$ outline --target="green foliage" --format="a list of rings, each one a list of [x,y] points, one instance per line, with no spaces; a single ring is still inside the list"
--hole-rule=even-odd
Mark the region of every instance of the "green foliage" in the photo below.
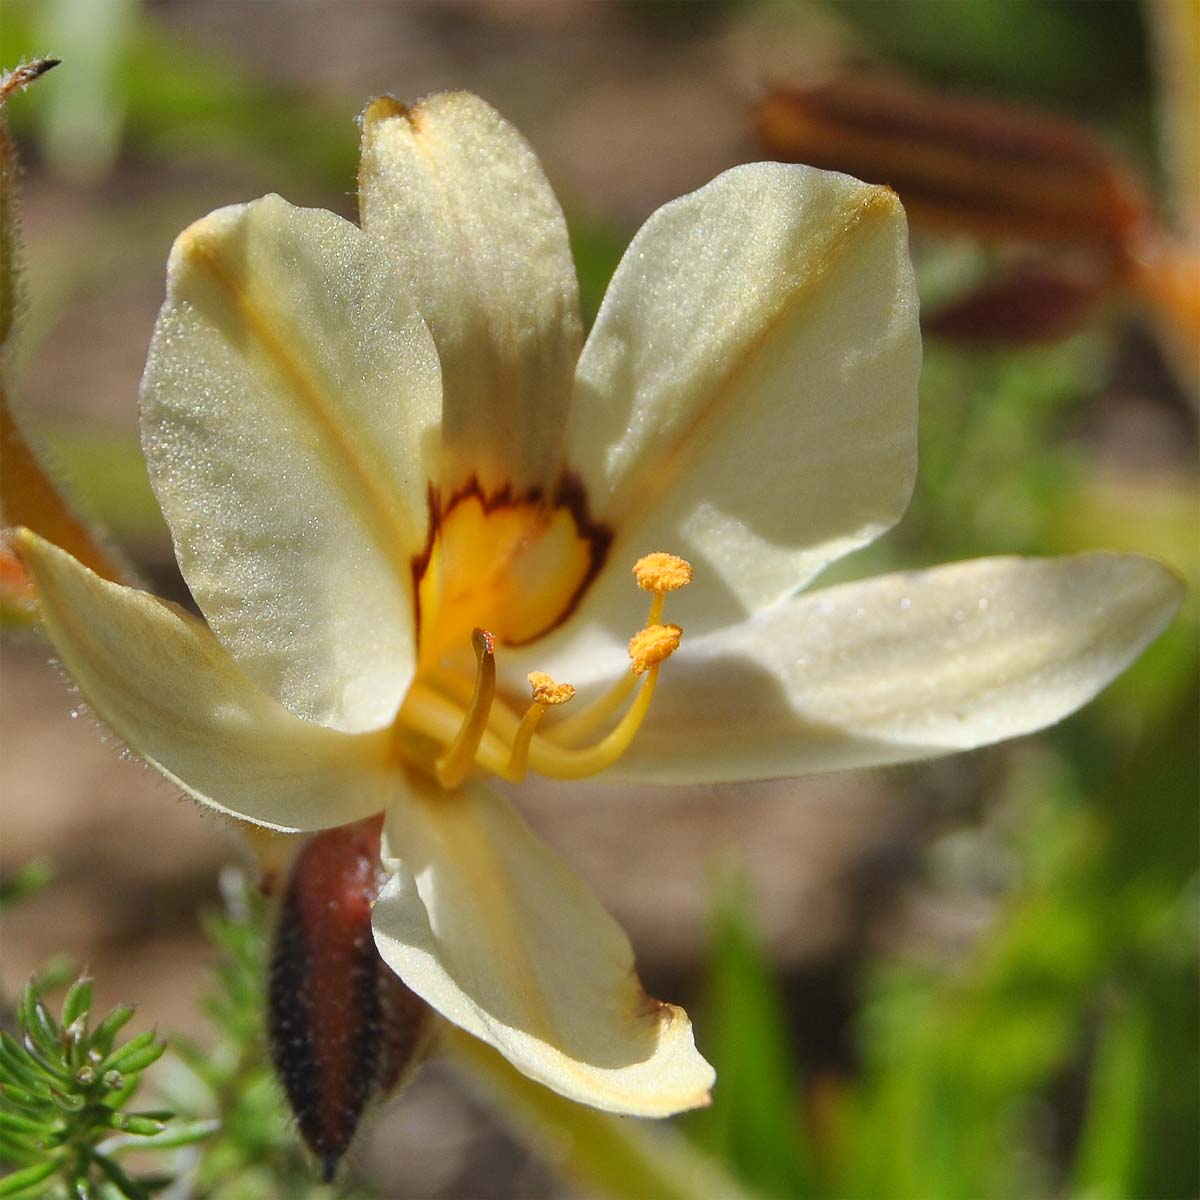
[[[53,868],[48,859],[38,858],[25,864],[10,874],[0,879],[0,911],[7,907],[18,903],[43,889],[53,879]]]
[[[61,147],[60,160],[70,156],[69,147],[88,144],[88,137],[100,134],[102,150],[90,149],[84,172],[98,171],[111,157],[120,135],[159,158],[172,159],[183,153],[194,163],[198,144],[209,153],[224,153],[262,162],[264,184],[286,177],[344,190],[355,177],[358,149],[353,120],[364,97],[326,108],[262,81],[261,73],[237,70],[230,62],[161,32],[152,19],[129,20],[129,0],[104,0],[104,5],[121,13],[120,23],[108,22],[100,61],[95,61],[95,40],[83,56],[93,67],[46,116],[17,113],[19,131],[40,120],[40,140],[51,150]],[[86,36],[85,21],[74,11],[94,7],[71,2],[49,6],[29,0],[2,0],[6,55],[34,55],[49,42]]]
[[[202,1044],[181,1036],[172,1038],[172,1051],[156,1072],[155,1091],[169,1100],[171,1109],[129,1110],[143,1072],[162,1058],[167,1044],[151,1030],[119,1040],[135,1009],[121,1004],[92,1025],[92,980],[81,976],[67,988],[58,1016],[53,1015],[42,997],[66,983],[73,971],[65,960],[55,962],[25,989],[17,1009],[18,1037],[0,1030],[0,1161],[13,1169],[0,1179],[0,1200],[114,1200],[120,1196],[142,1200],[176,1182],[191,1200],[275,1200],[282,1196],[303,1196],[308,1200],[369,1200],[369,1193],[353,1187],[326,1187],[316,1184],[313,1164],[301,1146],[264,1042],[264,984],[268,946],[266,904],[239,872],[230,871],[223,880],[226,908],[205,920],[206,934],[217,953],[212,986],[201,1002],[216,1037]],[[4,893],[15,901],[45,883],[45,864],[34,864],[7,880]],[[136,1151],[139,1163],[153,1162],[153,1173],[130,1173],[123,1160]],[[190,1147],[187,1156],[161,1154]]]
[[[265,981],[268,946],[266,904],[238,871],[228,871],[222,878],[225,912],[210,915],[205,922],[206,935],[220,955],[213,969],[213,985],[201,1002],[216,1035],[212,1042],[198,1043],[185,1038],[172,1039],[177,1060],[167,1064],[173,1069],[164,1082],[164,1090],[177,1110],[197,1120],[212,1120],[220,1130],[205,1146],[190,1172],[188,1195],[194,1200],[274,1200],[282,1196],[303,1196],[308,1200],[366,1200],[367,1192],[317,1185],[314,1165],[301,1146],[274,1073],[265,1042]]]
[[[744,901],[722,897],[714,940],[709,1024],[719,1079],[713,1110],[694,1126],[707,1145],[728,1155],[746,1181],[768,1196],[1001,1200],[1021,1195],[1188,1197],[1200,1188],[1194,1144],[1200,1121],[1200,1019],[1194,885],[1200,817],[1195,806],[1197,699],[1194,692],[1167,719],[1131,737],[1100,706],[1072,723],[1010,773],[999,803],[1009,811],[1007,843],[988,852],[1007,856],[1016,882],[985,935],[952,967],[892,958],[866,964],[858,1026],[859,1069],[853,1080],[823,1094],[819,1123],[810,1108],[819,1083],[793,1067],[778,992],[750,935]],[[1191,657],[1185,665],[1192,681],[1200,671]]]
[[[978,91],[1016,92],[1042,104],[1076,106],[1094,117],[1097,111],[1117,113],[1147,93],[1145,53],[1130,53],[1131,46],[1141,49],[1144,37],[1144,16],[1135,0],[1077,0],[1072,5],[1053,0],[958,0],[952,6],[932,0],[836,0],[835,10],[886,56],[929,79]]]
[[[118,1036],[135,1012],[131,1006],[120,1005],[92,1026],[92,980],[82,976],[68,988],[57,1018],[44,1001],[44,988],[32,979],[22,995],[17,1014],[19,1038],[0,1030],[0,1160],[16,1168],[0,1181],[0,1197],[85,1200],[107,1200],[116,1196],[145,1200],[170,1180],[170,1176],[131,1175],[121,1162],[128,1152],[173,1149],[202,1140],[211,1132],[211,1124],[178,1122],[168,1110],[129,1110],[143,1072],[160,1058],[167,1046],[150,1030],[118,1043]]]
[[[704,1144],[729,1162],[749,1185],[764,1195],[811,1195],[814,1190],[813,1166],[805,1132],[801,1099],[797,1094],[795,1053],[788,1035],[784,1003],[772,977],[766,957],[753,932],[742,891],[727,885],[722,891],[714,921],[713,948],[708,983],[708,999],[703,1023],[705,1051],[716,1069],[719,1081],[712,1107],[691,1119]]]
[[[115,162],[120,148],[123,116],[120,75],[127,61],[129,43],[137,27],[139,0],[91,0],[84,5],[75,0],[43,0],[37,9],[35,31],[42,44],[56,46],[56,53],[71,62],[71,70],[62,73],[57,87],[47,90],[45,103],[36,110],[44,151],[55,172],[85,184],[105,176]]]

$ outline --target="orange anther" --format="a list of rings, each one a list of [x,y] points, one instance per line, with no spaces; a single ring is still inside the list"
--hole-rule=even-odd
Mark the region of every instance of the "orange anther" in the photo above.
[[[691,582],[693,575],[692,567],[685,559],[663,552],[655,552],[638,560],[633,567],[633,572],[638,585],[642,590],[660,594],[680,589]]]
[[[666,660],[678,649],[682,634],[681,627],[671,624],[664,625],[652,624],[641,630],[630,639],[628,649],[633,671],[637,675],[642,674]]]

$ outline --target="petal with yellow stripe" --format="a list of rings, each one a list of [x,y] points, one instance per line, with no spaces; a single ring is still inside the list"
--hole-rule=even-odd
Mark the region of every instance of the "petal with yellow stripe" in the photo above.
[[[349,732],[378,727],[391,719],[410,681],[414,656],[412,560],[427,536],[426,497],[440,417],[439,365],[432,340],[380,246],[355,226],[331,213],[300,209],[270,195],[253,203],[218,210],[180,234],[169,260],[167,299],[156,326],[142,389],[143,442],[153,484],[172,531],[181,570],[214,632],[250,677],[299,715]]]
[[[395,872],[375,905],[374,932],[382,956],[408,986],[448,1020],[495,1047],[522,1072],[567,1097],[608,1111],[660,1117],[708,1103],[714,1071],[695,1049],[691,1026],[683,1009],[649,998],[639,982],[628,938],[584,884],[569,871],[502,798],[479,785],[450,794],[430,790],[392,808],[385,823],[384,864]]]

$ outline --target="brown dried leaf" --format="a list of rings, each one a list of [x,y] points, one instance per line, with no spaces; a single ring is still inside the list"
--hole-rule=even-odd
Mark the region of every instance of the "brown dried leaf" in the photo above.
[[[868,181],[890,185],[900,196],[913,223],[936,230],[1045,245],[1085,247],[1120,265],[1131,237],[1148,216],[1148,204],[1135,174],[1084,127],[1064,119],[1029,109],[929,90],[893,77],[861,73],[809,88],[776,88],[757,104],[753,119],[760,142],[778,158],[844,171]]]

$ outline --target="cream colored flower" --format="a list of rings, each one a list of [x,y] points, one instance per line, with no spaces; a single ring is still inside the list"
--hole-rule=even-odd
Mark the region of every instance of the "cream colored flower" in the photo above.
[[[438,95],[411,111],[386,98],[365,111],[360,192],[362,226],[273,197],[217,211],[182,233],[174,248],[141,396],[144,450],[184,575],[208,623],[143,593],[105,581],[30,532],[20,536],[52,640],[92,708],[136,751],[198,801],[269,828],[313,831],[386,809],[385,856],[392,874],[374,910],[378,948],[406,984],[449,1020],[493,1045],[525,1073],[567,1096],[613,1111],[659,1116],[705,1102],[713,1078],[682,1011],[644,995],[626,936],[488,780],[535,773],[571,780],[605,770],[622,779],[690,783],[786,776],[933,756],[1036,730],[1075,709],[1124,668],[1170,619],[1182,590],[1170,573],[1147,559],[1098,554],[1057,561],[984,560],[797,595],[826,565],[885,531],[904,510],[914,478],[919,334],[903,212],[890,191],[800,166],[741,166],[655,213],[630,245],[585,345],[564,219],[529,148],[492,109],[469,95]]]

